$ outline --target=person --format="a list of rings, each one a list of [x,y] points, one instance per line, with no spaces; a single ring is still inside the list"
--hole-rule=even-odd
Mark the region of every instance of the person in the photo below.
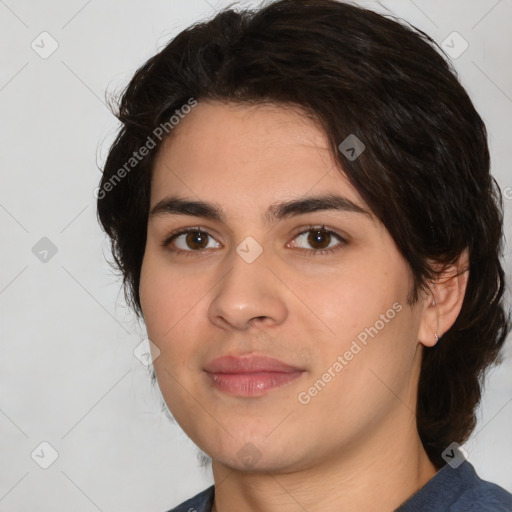
[[[146,325],[152,351],[154,374],[173,419],[211,460],[214,484],[172,510],[225,512],[235,510],[282,511],[512,511],[512,495],[498,485],[481,480],[461,447],[474,429],[484,370],[500,361],[500,351],[510,330],[509,312],[504,307],[504,273],[501,265],[503,220],[501,194],[492,175],[485,126],[450,64],[430,37],[412,26],[353,4],[331,0],[277,0],[253,10],[225,9],[210,19],[187,28],[137,70],[120,99],[116,113],[122,125],[106,159],[97,196],[98,219],[111,240],[114,263],[122,274],[127,301]]]

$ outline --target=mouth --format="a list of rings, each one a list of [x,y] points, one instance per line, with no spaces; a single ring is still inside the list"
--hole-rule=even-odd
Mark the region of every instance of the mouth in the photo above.
[[[217,389],[232,396],[251,397],[262,396],[271,390],[288,384],[300,377],[305,370],[286,364],[279,360],[263,356],[223,356],[212,361],[203,369],[209,378],[212,385]]]

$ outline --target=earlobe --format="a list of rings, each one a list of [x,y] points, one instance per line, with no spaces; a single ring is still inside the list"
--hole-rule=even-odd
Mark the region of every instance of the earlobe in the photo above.
[[[465,249],[454,264],[444,269],[435,281],[431,284],[430,293],[426,295],[425,302],[418,334],[418,341],[426,346],[431,347],[438,343],[444,333],[450,329],[455,322],[461,310],[465,295],[469,276],[469,254],[467,249]]]

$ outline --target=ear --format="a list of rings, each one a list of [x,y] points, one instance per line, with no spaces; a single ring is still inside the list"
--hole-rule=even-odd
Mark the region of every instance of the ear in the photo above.
[[[418,341],[424,345],[430,347],[436,344],[441,336],[453,326],[461,310],[467,286],[469,275],[469,254],[466,248],[454,264],[444,269],[442,273],[429,287],[429,291],[423,299],[424,303],[418,335]]]

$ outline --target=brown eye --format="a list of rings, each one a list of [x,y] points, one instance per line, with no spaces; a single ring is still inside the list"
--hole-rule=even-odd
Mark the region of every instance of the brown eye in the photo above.
[[[292,246],[304,250],[306,254],[316,255],[316,254],[320,255],[334,252],[342,247],[347,243],[345,239],[335,232],[325,228],[324,226],[310,226],[308,230],[302,232],[297,235],[294,240]]]
[[[199,249],[203,249],[207,246],[208,240],[208,235],[199,231],[195,232],[191,232],[185,235],[185,242],[188,247],[195,250]]]
[[[176,250],[176,252],[198,252],[205,249],[217,248],[221,245],[215,241],[212,236],[205,232],[197,229],[187,229],[174,234],[164,241],[163,246],[170,246]]]
[[[311,230],[307,239],[308,243],[315,249],[326,249],[329,245],[331,240],[331,236],[330,232],[323,230]]]

